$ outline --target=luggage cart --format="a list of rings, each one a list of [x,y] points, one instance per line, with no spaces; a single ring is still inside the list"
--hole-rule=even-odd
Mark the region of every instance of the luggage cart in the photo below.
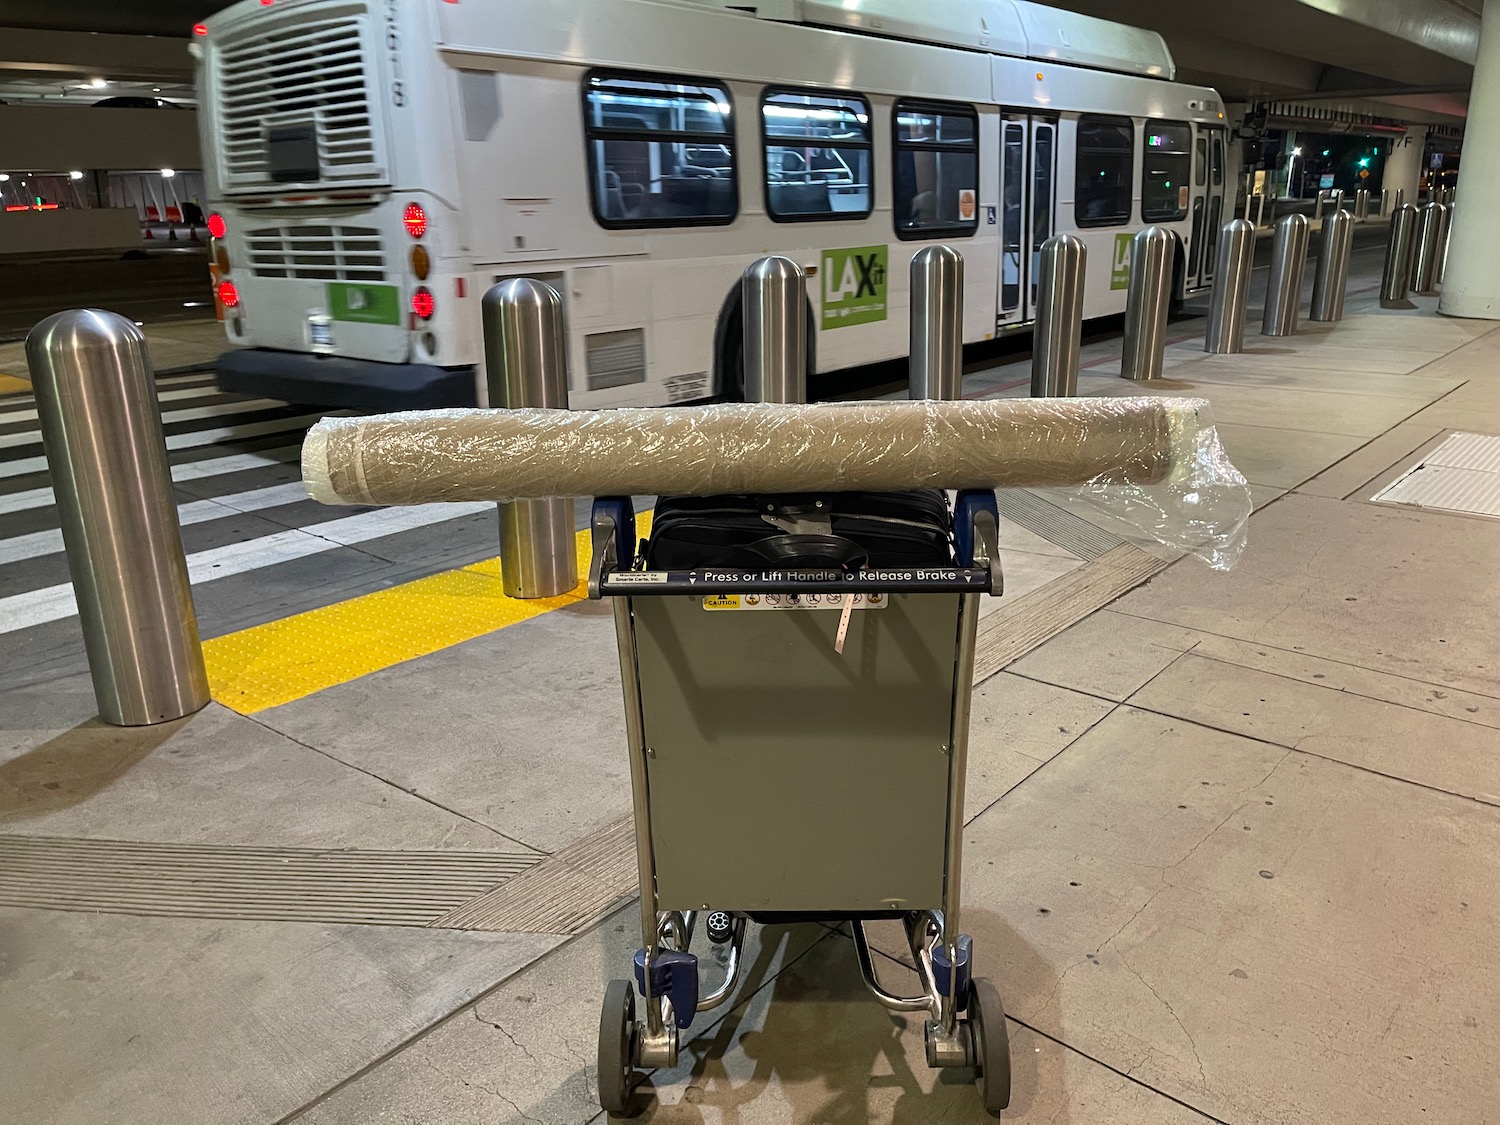
[[[861,975],[876,999],[895,1012],[926,1012],[925,1043],[929,1066],[973,1068],[985,1108],[997,1117],[1010,1101],[1010,1058],[1003,1006],[994,984],[972,974],[972,941],[960,931],[960,883],[967,734],[980,596],[1001,594],[997,507],[993,492],[960,492],[951,507],[943,492],[660,500],[650,541],[636,542],[634,510],[628,498],[599,498],[593,508],[590,597],[612,597],[623,681],[641,898],[641,947],[634,956],[634,981],[613,980],[605,991],[598,1050],[599,1103],[612,1114],[630,1113],[638,1068],[673,1067],[681,1029],[734,995],[747,924],[818,918],[850,922]],[[901,919],[923,987],[917,996],[894,995],[878,981],[864,925],[876,919]],[[701,917],[710,941],[726,948],[724,980],[706,989],[690,944]]]

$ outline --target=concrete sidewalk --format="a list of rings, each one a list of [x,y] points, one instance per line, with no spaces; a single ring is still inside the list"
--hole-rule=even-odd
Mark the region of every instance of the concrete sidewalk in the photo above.
[[[1500,521],[1368,502],[1452,428],[1500,435],[1500,339],[1491,324],[1377,310],[1368,291],[1352,295],[1348,319],[1277,341],[1253,336],[1244,356],[1204,357],[1199,322],[1174,324],[1166,380],[1145,386],[1118,380],[1118,342],[1087,350],[1083,394],[1193,394],[1213,401],[1227,449],[1251,481],[1259,507],[1244,562],[1226,575],[1184,560],[1035,648],[999,654],[975,693],[964,895],[980,971],[997,980],[1010,1012],[1017,1087],[1009,1122],[1482,1122],[1500,1119],[1500,976],[1487,956],[1500,918],[1500,591],[1493,579]],[[600,605],[582,602],[250,717],[218,707],[166,728],[119,732],[96,724],[86,677],[74,675],[0,694],[0,1052],[10,1110],[20,1122],[551,1123],[596,1121],[592,1063],[603,982],[626,975],[635,932],[628,787],[612,626]],[[647,1120],[699,1122],[983,1121],[965,1076],[927,1070],[916,1020],[895,1020],[863,993],[846,934],[810,925],[757,931],[739,1005],[698,1023],[677,1071],[651,1075]],[[1103,564],[1079,534],[1062,543],[1008,520],[1006,561],[1012,592],[994,607],[995,636]],[[885,935],[887,983],[906,984],[895,934]],[[970,378],[969,391],[1014,382],[1014,368]],[[244,889],[234,903],[206,892],[215,881]]]

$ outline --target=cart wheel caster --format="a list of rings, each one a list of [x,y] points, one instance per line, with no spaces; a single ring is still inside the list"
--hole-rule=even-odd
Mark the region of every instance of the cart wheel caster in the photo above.
[[[599,1103],[604,1110],[615,1115],[628,1116],[632,1114],[632,1095],[636,1080],[634,1065],[636,1033],[634,988],[629,981],[613,980],[606,988],[600,1024],[597,1073]]]
[[[973,1039],[976,1079],[985,1111],[998,1119],[1011,1102],[1011,1061],[1006,1020],[1001,998],[993,982],[986,978],[975,977],[971,982],[967,1005],[968,1022]]]
[[[717,945],[725,944],[731,941],[733,936],[733,917],[726,911],[714,911],[708,915],[705,926],[707,935],[710,941]]]

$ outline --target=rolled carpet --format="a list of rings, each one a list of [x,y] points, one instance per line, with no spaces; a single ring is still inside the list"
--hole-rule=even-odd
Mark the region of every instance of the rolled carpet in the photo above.
[[[687,408],[625,408],[595,411],[458,409],[324,420],[309,430],[303,449],[303,475],[311,497],[327,504],[413,505],[435,502],[620,495],[698,495],[1118,485],[1150,486],[1167,480],[1197,457],[1208,405],[1200,399],[1144,398],[868,402],[818,405],[732,404]]]

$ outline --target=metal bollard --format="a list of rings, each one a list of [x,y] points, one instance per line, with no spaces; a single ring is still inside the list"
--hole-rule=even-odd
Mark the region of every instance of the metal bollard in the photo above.
[[[1326,200],[1330,193],[1324,190],[1319,190],[1315,198],[1315,206],[1313,214],[1313,221],[1321,220]]]
[[[1442,245],[1442,229],[1445,222],[1446,208],[1445,204],[1433,202],[1425,205],[1419,210],[1412,277],[1412,289],[1419,295],[1434,295],[1436,291],[1436,277]]]
[[[1354,205],[1354,216],[1356,220],[1365,221],[1369,216],[1370,193],[1369,189],[1361,188],[1356,190]]]
[[[493,285],[482,299],[481,310],[487,380],[491,405],[510,409],[533,408],[564,410],[568,408],[568,377],[562,298],[551,286],[530,278],[512,278]],[[576,538],[572,499],[520,500],[499,504],[502,582],[505,595],[521,599],[555,597],[572,591],[578,584]]]
[[[765,257],[749,266],[742,277],[743,330],[746,402],[804,404],[807,400],[807,304],[804,273],[798,264],[786,257]]]
[[[1443,206],[1440,218],[1436,250],[1434,258],[1433,285],[1435,290],[1441,287],[1445,271],[1448,242],[1453,219],[1453,203],[1447,202]],[[1453,189],[1449,188],[1448,191],[1450,200]]]
[[[1448,203],[1448,209],[1444,219],[1441,235],[1441,245],[1439,253],[1435,279],[1438,286],[1443,284],[1451,239],[1451,235],[1455,220],[1456,202]]]
[[[1175,237],[1161,227],[1150,226],[1137,233],[1132,242],[1121,377],[1138,381],[1159,378],[1162,373]]]
[[[962,396],[963,360],[963,302],[964,264],[962,256],[949,246],[926,247],[913,256],[911,267],[911,303],[909,331],[909,397],[915,400],[956,400]]]
[[[1219,239],[1215,283],[1211,299],[1204,351],[1215,354],[1235,354],[1243,351],[1247,320],[1247,305],[1252,275],[1255,244],[1254,228],[1246,220],[1232,220],[1223,226]]]
[[[1276,337],[1293,335],[1297,331],[1309,236],[1309,225],[1306,217],[1299,214],[1290,214],[1279,220],[1276,227],[1261,334]]]
[[[143,726],[174,720],[203,709],[210,697],[155,386],[144,334],[130,320],[108,311],[88,309],[60,312],[40,322],[27,337],[26,350],[44,447],[51,475],[100,718],[115,726]]]
[[[1040,253],[1037,314],[1033,332],[1032,397],[1076,397],[1079,371],[1087,253],[1086,246],[1080,238],[1067,234],[1056,234],[1044,241]]]
[[[1417,207],[1403,203],[1393,212],[1382,281],[1380,303],[1382,308],[1411,308],[1407,298],[1409,289],[1414,255]]]
[[[1392,216],[1405,205],[1405,188],[1399,188],[1394,191],[1393,202],[1389,212]]]
[[[1349,212],[1340,211],[1329,217],[1322,229],[1310,313],[1310,320],[1321,322],[1338,322],[1343,316],[1354,230],[1355,219]]]

